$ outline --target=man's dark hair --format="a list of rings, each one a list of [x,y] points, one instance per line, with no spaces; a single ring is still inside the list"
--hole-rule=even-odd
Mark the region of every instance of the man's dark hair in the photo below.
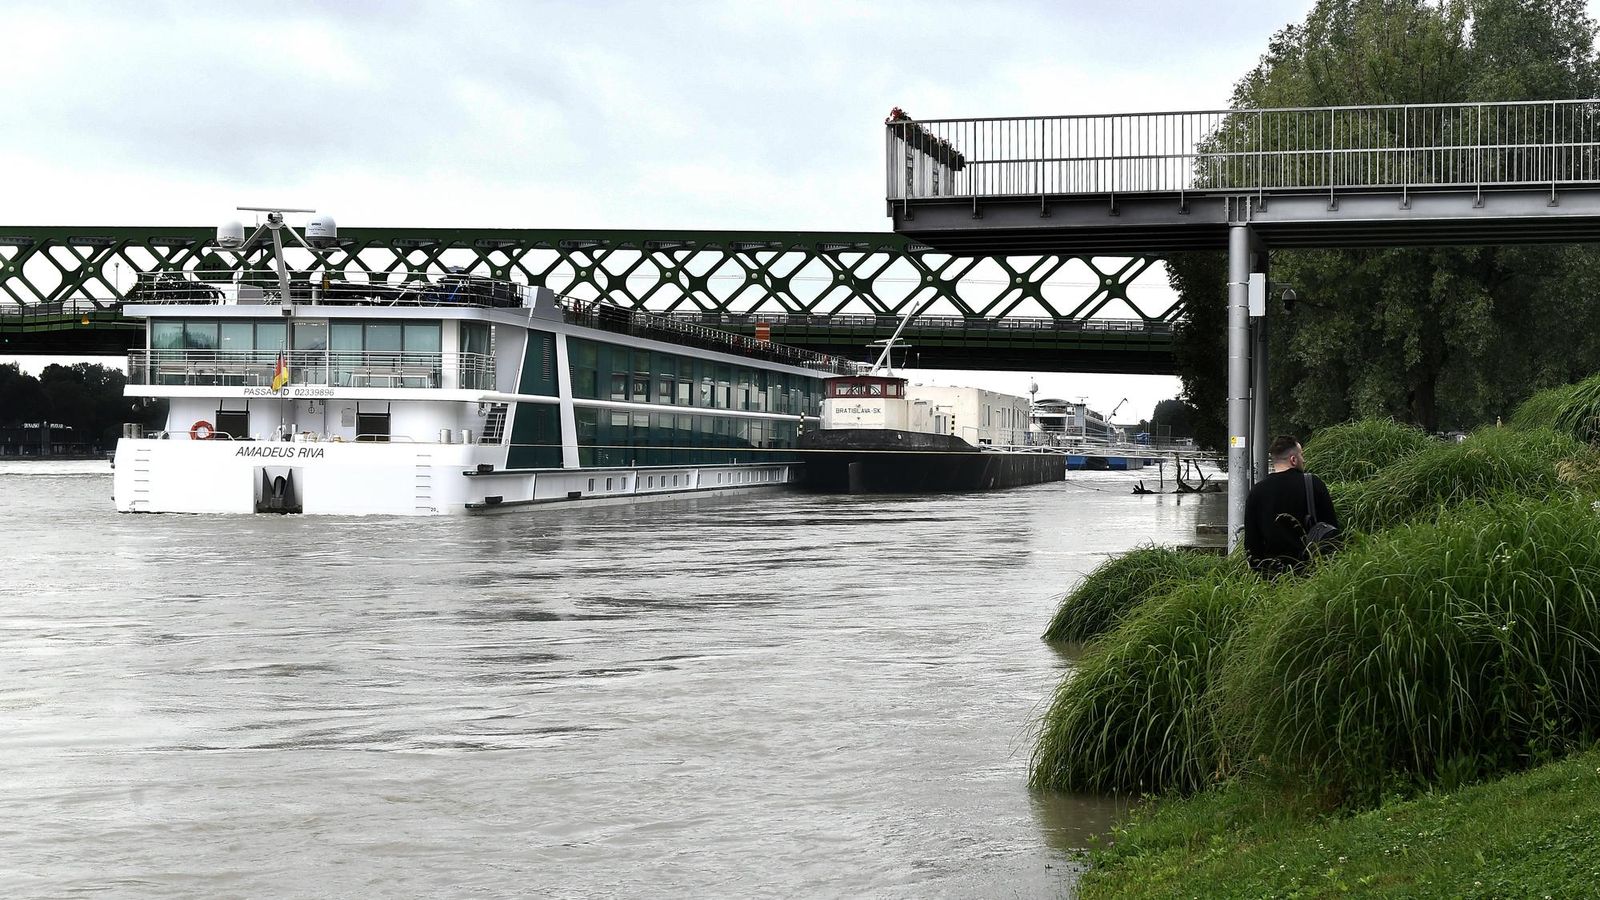
[[[1277,461],[1285,460],[1300,443],[1296,437],[1291,435],[1278,435],[1269,446],[1269,455],[1272,460]]]

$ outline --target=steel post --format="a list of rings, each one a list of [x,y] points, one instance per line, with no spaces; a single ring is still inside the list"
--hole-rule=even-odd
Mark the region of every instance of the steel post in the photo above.
[[[1252,409],[1251,454],[1255,464],[1254,481],[1259,481],[1270,472],[1270,462],[1267,453],[1271,438],[1268,429],[1269,392],[1268,387],[1268,316],[1252,318],[1252,328],[1254,335],[1252,361]]]
[[[1249,444],[1250,420],[1250,321],[1248,303],[1248,283],[1252,258],[1252,234],[1247,224],[1233,224],[1229,229],[1228,338],[1228,490],[1227,546],[1230,553],[1242,538],[1246,497],[1251,486]]]

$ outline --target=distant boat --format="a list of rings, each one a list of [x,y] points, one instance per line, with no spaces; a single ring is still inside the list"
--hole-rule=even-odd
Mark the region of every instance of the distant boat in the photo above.
[[[1027,440],[1029,402],[1024,398],[973,388],[910,386],[906,379],[884,374],[837,376],[825,379],[821,429],[801,434],[798,446],[805,460],[800,484],[807,490],[834,493],[919,493],[993,490],[1065,479],[1065,457],[1059,452],[1016,449]],[[977,443],[963,439],[969,434]]]

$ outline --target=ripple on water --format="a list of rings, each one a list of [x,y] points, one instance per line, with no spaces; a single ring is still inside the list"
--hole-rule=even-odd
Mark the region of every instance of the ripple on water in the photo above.
[[[756,496],[473,519],[121,516],[110,512],[105,475],[12,476],[0,465],[0,526],[14,536],[0,551],[10,590],[0,614],[1,814],[8,823],[0,885],[3,895],[256,896],[399,894],[1054,896],[1066,890],[1081,847],[1122,812],[1114,801],[1029,794],[1025,786],[1030,726],[1070,660],[1036,640],[1063,589],[1107,555],[1147,539],[1185,540],[1220,508],[1215,498],[1132,497],[1113,478],[1091,490],[1064,483],[965,498]]]

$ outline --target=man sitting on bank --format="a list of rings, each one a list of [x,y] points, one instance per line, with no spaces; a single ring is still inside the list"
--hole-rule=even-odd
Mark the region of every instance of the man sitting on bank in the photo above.
[[[1247,497],[1244,517],[1245,545],[1250,566],[1260,574],[1270,575],[1303,570],[1310,558],[1306,537],[1313,523],[1325,523],[1337,530],[1338,522],[1328,490],[1320,479],[1304,471],[1303,450],[1294,436],[1279,436],[1270,444],[1269,453],[1273,472],[1252,487]]]

